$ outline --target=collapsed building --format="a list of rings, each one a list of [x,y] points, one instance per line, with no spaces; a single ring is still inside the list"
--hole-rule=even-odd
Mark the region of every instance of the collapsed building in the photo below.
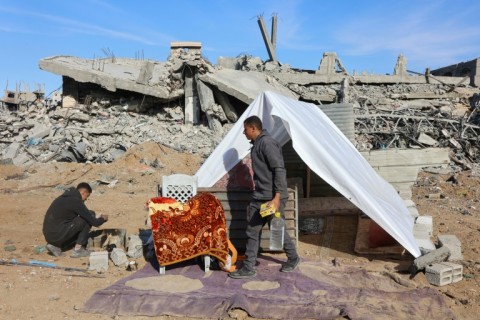
[[[348,74],[337,54],[333,52],[324,53],[317,70],[299,70],[277,62],[272,55],[268,61],[246,55],[233,58],[219,57],[217,66],[202,58],[200,43],[190,42],[171,43],[171,52],[166,62],[114,57],[87,59],[64,56],[51,57],[40,60],[40,68],[63,76],[63,96],[61,106],[32,104],[2,118],[0,125],[3,159],[14,159],[16,164],[62,158],[73,161],[110,162],[132,145],[147,139],[152,139],[183,152],[194,152],[206,156],[252,101],[263,91],[275,91],[287,96],[319,105],[329,116],[338,118],[337,124],[360,150],[395,148],[453,147],[460,161],[466,158],[473,163],[477,161],[478,128],[477,124],[478,88],[466,83],[465,76],[435,76],[427,70],[424,74],[413,74],[407,70],[407,60],[400,54],[392,75],[365,74]],[[15,159],[23,141],[29,146],[41,145],[44,154],[28,153],[21,159]],[[181,139],[182,134],[188,138],[194,136],[195,140]],[[70,155],[62,154],[65,149],[70,149]],[[43,142],[50,143],[48,150]]]
[[[31,103],[12,110],[0,107],[0,162],[28,166],[36,162],[65,161],[102,163],[114,161],[134,145],[151,140],[181,152],[196,153],[207,158],[253,100],[263,91],[273,91],[298,100],[314,103],[328,116],[369,162],[400,194],[414,217],[419,216],[411,199],[411,189],[422,167],[449,166],[455,170],[467,169],[480,160],[478,143],[480,131],[478,111],[480,94],[475,67],[458,75],[453,72],[426,69],[424,73],[407,70],[407,59],[400,54],[391,74],[349,73],[335,52],[325,52],[316,70],[297,69],[276,59],[276,36],[268,37],[263,20],[258,20],[269,56],[267,61],[251,56],[219,57],[216,66],[202,56],[200,42],[173,42],[166,62],[152,60],[119,58],[112,54],[103,58],[86,59],[68,56],[57,56],[40,59],[40,69],[63,76],[62,97],[60,104]],[[304,217],[323,215],[359,213],[358,209],[309,169],[296,153],[290,142],[283,149],[289,181],[298,188],[299,208]],[[312,225],[302,224],[303,231],[312,231]]]

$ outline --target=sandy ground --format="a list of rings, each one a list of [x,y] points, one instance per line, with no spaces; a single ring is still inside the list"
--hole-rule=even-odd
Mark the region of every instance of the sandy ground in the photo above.
[[[125,156],[111,164],[88,164],[54,163],[36,165],[27,169],[8,165],[0,166],[0,255],[0,259],[15,259],[20,262],[27,262],[32,259],[51,262],[63,267],[88,268],[88,258],[74,259],[69,257],[70,251],[63,257],[56,258],[44,253],[35,253],[35,247],[45,245],[41,230],[44,214],[53,199],[62,193],[64,188],[85,181],[94,184],[94,193],[87,202],[89,209],[108,214],[110,218],[103,228],[124,228],[130,233],[135,233],[144,228],[147,212],[144,207],[147,200],[156,195],[156,187],[162,176],[177,173],[193,174],[198,168],[202,160],[198,155],[182,154],[151,142],[147,142],[130,150]],[[436,175],[421,173],[412,200],[416,202],[420,213],[434,217],[434,237],[439,234],[454,234],[462,241],[464,260],[464,279],[456,284],[435,288],[444,294],[446,300],[458,319],[476,319],[480,311],[480,226],[478,177],[474,171],[464,171],[456,176],[453,183],[447,181],[452,175]],[[57,269],[22,266],[0,266],[0,319],[113,319],[109,316],[87,314],[80,311],[83,305],[94,292],[130,274],[130,272],[111,265],[105,274],[74,272]],[[401,264],[405,270],[406,261],[391,261],[346,255],[341,258],[343,264],[361,265],[371,272],[387,269],[393,270]],[[312,259],[313,243],[300,241],[299,253]],[[412,279],[419,285],[428,285],[422,273]],[[240,312],[232,312],[231,319],[244,319],[245,315]],[[433,200],[426,195],[441,192],[442,198]],[[141,257],[137,261],[140,269],[146,262]],[[103,183],[118,180],[113,187]],[[163,317],[162,319],[181,319],[174,317]],[[12,245],[16,248],[13,252],[8,250]],[[147,317],[135,317],[135,319],[151,319]],[[408,274],[398,274],[407,279]],[[130,319],[116,316],[115,319]],[[331,251],[333,259],[336,251]]]

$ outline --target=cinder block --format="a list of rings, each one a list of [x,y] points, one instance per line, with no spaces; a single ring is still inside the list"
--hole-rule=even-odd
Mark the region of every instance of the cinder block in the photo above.
[[[98,272],[104,272],[108,270],[108,252],[106,251],[101,251],[99,252],[93,252],[90,254],[89,261],[89,270],[95,270]]]
[[[463,277],[463,265],[456,264],[449,262],[443,262],[441,263],[437,263],[429,265],[425,268],[425,275],[429,283],[437,286],[441,286],[453,283],[460,281]]]
[[[435,250],[436,248],[433,242],[428,238],[415,238],[417,244],[422,252],[429,252]]]
[[[407,208],[414,207],[416,206],[414,202],[410,199],[405,199],[403,200],[405,205]]]
[[[415,237],[423,238],[430,237],[432,236],[433,230],[433,218],[430,216],[419,216],[415,219],[415,223],[413,229],[413,233]]]
[[[409,211],[410,215],[414,218],[416,218],[420,216],[420,215],[416,207],[407,207],[407,208]]]
[[[448,259],[448,261],[454,261],[463,260],[463,256],[461,250],[461,243],[459,239],[454,235],[439,235],[438,238],[439,243],[441,246],[445,246],[449,248],[451,253]]]
[[[452,283],[458,282],[459,281],[463,279],[463,266],[460,264],[458,264],[450,262],[443,262],[444,265],[447,265],[452,267],[452,274],[453,272],[452,279]]]

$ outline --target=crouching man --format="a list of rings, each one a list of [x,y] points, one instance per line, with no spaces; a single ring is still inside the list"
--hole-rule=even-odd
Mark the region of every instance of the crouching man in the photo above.
[[[92,211],[88,210],[84,203],[92,193],[92,189],[88,183],[79,183],[77,187],[68,189],[60,196],[54,200],[48,209],[45,216],[43,226],[43,234],[47,242],[47,249],[53,256],[61,256],[63,250],[72,245],[76,244],[71,255],[72,258],[77,258],[89,256],[90,251],[85,248],[87,244],[90,230],[92,226],[99,227],[108,220],[108,216],[103,214],[97,219]]]

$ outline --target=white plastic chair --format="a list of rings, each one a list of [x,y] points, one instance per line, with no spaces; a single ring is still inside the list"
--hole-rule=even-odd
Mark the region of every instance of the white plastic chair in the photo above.
[[[195,196],[197,192],[197,188],[198,180],[197,176],[191,176],[183,174],[174,174],[169,176],[163,176],[162,181],[162,197],[168,197],[176,199],[179,202],[184,203],[188,201],[191,197]],[[204,257],[204,269],[207,273],[210,269],[210,256],[206,255]],[[165,267],[160,265],[159,272],[161,274],[165,274]]]

